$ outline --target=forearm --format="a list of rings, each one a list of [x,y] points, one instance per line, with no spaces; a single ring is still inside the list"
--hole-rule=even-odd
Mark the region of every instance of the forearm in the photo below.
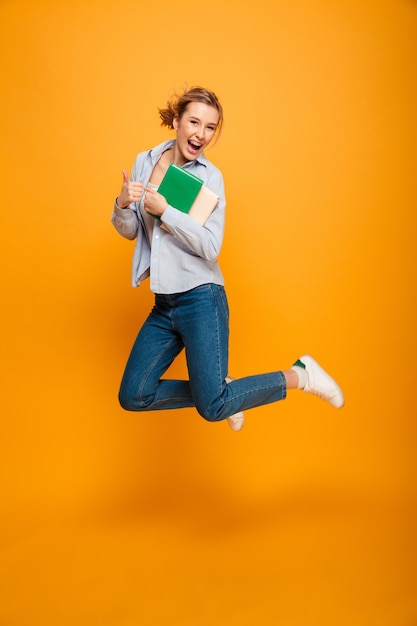
[[[124,237],[131,240],[136,239],[138,228],[138,219],[136,213],[130,207],[123,209],[118,206],[116,202],[115,202],[112,215],[111,216],[111,221],[119,234]]]
[[[168,206],[162,216],[162,222],[168,227],[170,235],[179,241],[184,245],[192,252],[205,260],[212,261],[216,260],[219,256],[223,240],[224,228],[224,210],[221,208],[216,208],[204,226],[199,225],[191,217],[172,207]]]

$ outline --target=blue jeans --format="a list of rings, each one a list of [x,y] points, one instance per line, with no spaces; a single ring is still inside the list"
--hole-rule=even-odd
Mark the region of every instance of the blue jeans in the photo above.
[[[195,407],[202,417],[210,421],[220,421],[240,411],[282,400],[286,397],[285,375],[280,371],[242,378],[227,384],[225,380],[228,370],[229,310],[225,289],[218,284],[205,284],[183,293],[155,296],[155,305],[140,331],[134,344],[126,366],[119,393],[120,404],[125,410],[136,411],[162,410]],[[160,379],[183,348],[185,348],[189,381]]]

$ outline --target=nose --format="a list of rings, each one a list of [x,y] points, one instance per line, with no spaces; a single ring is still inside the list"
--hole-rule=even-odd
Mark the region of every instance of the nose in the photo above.
[[[196,137],[202,139],[204,136],[204,130],[202,126],[199,126],[196,130]]]

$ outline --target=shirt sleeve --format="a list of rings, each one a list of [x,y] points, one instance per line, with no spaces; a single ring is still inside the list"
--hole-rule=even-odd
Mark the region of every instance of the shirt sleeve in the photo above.
[[[112,215],[111,216],[111,221],[119,234],[128,239],[132,240],[136,238],[138,230],[138,218],[135,210],[131,208],[132,205],[124,209],[120,209],[115,201]]]

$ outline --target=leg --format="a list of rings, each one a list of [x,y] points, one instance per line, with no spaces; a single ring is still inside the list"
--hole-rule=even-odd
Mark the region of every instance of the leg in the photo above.
[[[304,391],[318,396],[338,408],[344,404],[342,391],[331,377],[308,354],[301,358],[292,369],[247,377],[232,381],[226,379],[228,371],[228,341],[229,335],[227,298],[222,286],[207,284],[185,293],[156,297],[156,304],[138,335],[129,358],[122,381],[119,395],[120,403],[126,410],[143,411],[191,407],[195,406],[200,414],[209,421],[220,421],[248,409],[285,399],[287,389],[301,387]],[[190,381],[164,380],[159,379],[185,345]],[[300,373],[305,381],[300,385]]]
[[[179,295],[174,317],[175,328],[180,333],[185,345],[191,388],[191,393],[198,411],[208,421],[220,421],[243,410],[284,399],[286,395],[286,387],[284,373],[278,372],[243,378],[227,384],[225,379],[228,372],[228,350],[229,328],[228,323],[229,313],[226,295],[223,286],[208,284]]]
[[[240,411],[233,415],[229,416],[226,420],[230,428],[235,431],[239,431],[243,428],[244,424],[244,411]],[[226,382],[229,383],[236,379],[228,375],[226,378]]]
[[[119,395],[119,400],[122,407],[127,410],[138,411],[159,410],[194,406],[188,381],[170,380],[160,380],[161,377],[184,347],[181,337],[173,331],[167,310],[162,307],[155,306],[145,322],[137,337],[129,357],[122,380]]]

